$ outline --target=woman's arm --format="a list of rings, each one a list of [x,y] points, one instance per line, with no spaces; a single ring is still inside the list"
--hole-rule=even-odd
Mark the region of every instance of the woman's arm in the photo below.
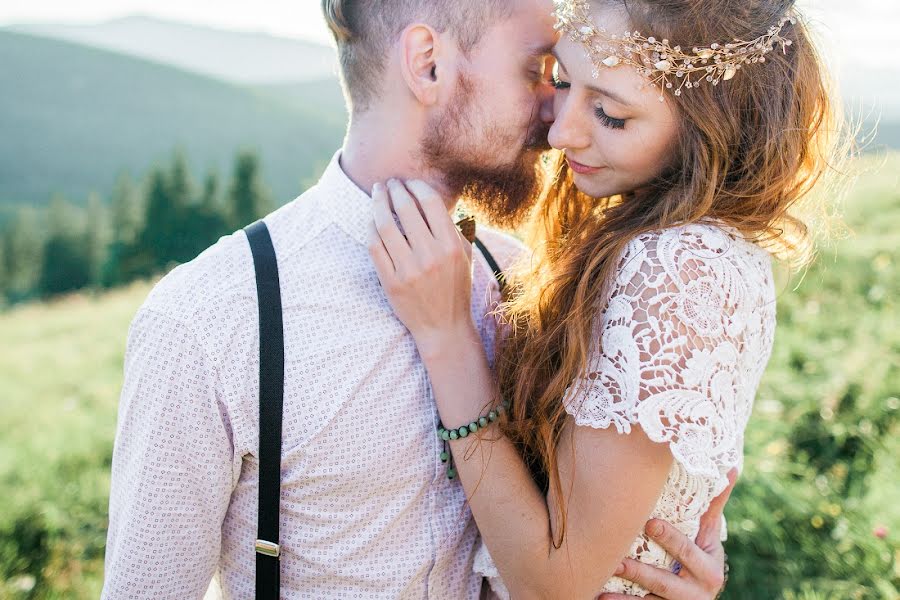
[[[625,556],[658,499],[673,459],[667,445],[652,442],[638,427],[623,435],[611,430],[577,427],[569,420],[558,449],[563,498],[543,497],[515,448],[492,427],[450,445],[478,527],[508,587],[517,598],[594,598]],[[487,406],[495,404],[497,389],[469,312],[471,288],[471,250],[456,231],[439,196],[418,181],[408,184],[419,200],[419,207],[400,182],[389,182],[390,200],[383,186],[375,188],[375,232],[370,249],[385,290],[397,314],[412,332],[429,372],[443,423],[452,429],[477,419]],[[567,507],[567,534],[563,546],[555,550],[552,541],[559,506]],[[406,234],[399,233],[391,214],[391,201]]]
[[[570,418],[561,438],[558,457],[563,498],[542,495],[514,446],[493,427],[478,432],[473,436],[450,442],[457,469],[479,529],[513,598],[594,598],[621,563],[653,509],[665,483],[673,458],[667,446],[650,441],[638,428],[621,435],[613,429],[595,429],[575,426]],[[497,396],[493,378],[475,332],[446,340],[423,358],[428,369],[444,425],[452,428],[470,422],[482,414],[484,405]],[[567,509],[566,538],[558,550],[552,544],[559,506]]]

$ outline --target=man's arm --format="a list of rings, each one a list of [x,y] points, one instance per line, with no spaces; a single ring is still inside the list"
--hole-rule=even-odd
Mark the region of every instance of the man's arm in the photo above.
[[[229,419],[219,391],[217,374],[202,345],[184,324],[151,310],[141,309],[130,326],[125,361],[125,378],[120,400],[112,467],[109,525],[106,551],[103,599],[134,598],[202,599],[218,563],[221,540],[221,527],[232,490],[232,463],[234,453]]]

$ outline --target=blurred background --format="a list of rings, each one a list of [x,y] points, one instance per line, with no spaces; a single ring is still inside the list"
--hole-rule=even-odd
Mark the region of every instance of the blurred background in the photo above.
[[[0,6],[0,502],[0,599],[98,598],[102,583],[110,465],[127,325],[155,281],[174,265],[191,259],[216,240],[293,199],[314,182],[341,141],[347,116],[335,72],[335,59],[317,2],[129,0],[5,0]],[[801,3],[818,30],[853,121],[860,126],[860,155],[849,167],[854,183],[839,211],[843,224],[809,270],[781,276],[776,346],[746,438],[747,465],[727,510],[732,574],[726,599],[900,599],[900,318],[900,61],[897,57],[900,5],[889,0],[809,0]]]

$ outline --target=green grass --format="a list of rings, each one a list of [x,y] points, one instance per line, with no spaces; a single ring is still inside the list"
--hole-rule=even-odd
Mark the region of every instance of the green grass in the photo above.
[[[855,499],[836,492],[842,481],[839,466],[817,475],[799,448],[814,438],[826,454],[831,440],[866,431],[891,411],[900,399],[900,253],[900,153],[884,159],[869,156],[862,164],[866,171],[845,203],[845,221],[852,234],[827,246],[803,278],[795,277],[781,284],[776,345],[747,434],[745,470],[728,510],[734,573],[727,598],[806,600],[897,597],[898,535],[900,531],[900,439],[895,425],[870,448],[846,459],[852,462],[870,451],[874,458],[866,493]],[[0,315],[0,498],[0,598],[97,598],[101,587],[110,461],[127,326],[152,285],[146,282],[96,297],[77,295],[51,303],[22,306]],[[797,427],[810,414],[816,415],[806,439],[797,439]],[[887,540],[876,539],[871,530],[879,525],[888,528]],[[31,582],[35,583],[31,595],[13,590]],[[850,402],[854,412],[840,413]]]

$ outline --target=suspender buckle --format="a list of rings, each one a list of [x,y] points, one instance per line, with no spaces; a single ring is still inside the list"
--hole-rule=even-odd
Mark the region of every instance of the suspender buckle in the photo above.
[[[255,543],[255,549],[257,553],[272,557],[279,558],[280,556],[280,546],[279,544],[263,540],[257,539]]]

